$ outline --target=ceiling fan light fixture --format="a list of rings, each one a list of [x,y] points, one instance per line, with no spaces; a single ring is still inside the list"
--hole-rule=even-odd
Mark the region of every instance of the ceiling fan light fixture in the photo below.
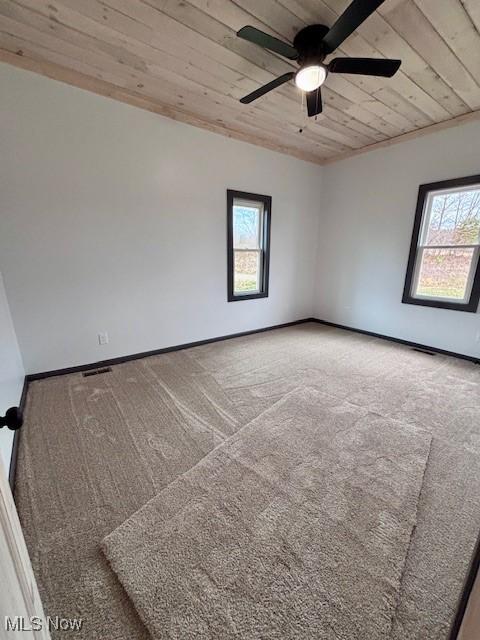
[[[327,69],[322,65],[318,64],[316,65],[311,65],[301,68],[296,74],[295,79],[295,83],[302,91],[309,92],[318,89],[324,82],[327,76]]]

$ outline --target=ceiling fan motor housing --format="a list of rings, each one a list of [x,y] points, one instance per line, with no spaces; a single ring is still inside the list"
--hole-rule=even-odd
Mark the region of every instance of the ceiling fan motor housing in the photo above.
[[[322,25],[310,25],[298,32],[294,39],[293,44],[299,55],[297,61],[301,67],[317,64],[322,64],[327,54],[326,48],[323,43],[323,38],[329,32],[329,27]]]

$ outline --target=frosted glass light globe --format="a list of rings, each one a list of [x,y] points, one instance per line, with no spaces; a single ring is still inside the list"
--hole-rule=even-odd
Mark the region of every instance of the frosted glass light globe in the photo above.
[[[295,83],[300,89],[306,92],[312,91],[320,87],[326,79],[327,72],[324,66],[317,65],[313,65],[302,68],[298,71],[295,77]]]

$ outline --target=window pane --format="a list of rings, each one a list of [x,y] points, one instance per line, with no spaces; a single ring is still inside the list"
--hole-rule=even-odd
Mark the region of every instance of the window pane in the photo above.
[[[431,208],[428,227],[425,236],[425,245],[453,245],[478,244],[480,235],[480,188],[454,192],[443,194],[432,195]]]
[[[259,292],[260,288],[260,252],[256,251],[234,251],[234,293],[252,293]]]
[[[474,253],[474,249],[424,249],[417,282],[416,295],[438,298],[445,298],[460,301],[464,299],[469,292],[469,277],[472,267],[472,262]]]
[[[234,248],[253,249],[260,248],[259,240],[260,236],[260,209],[257,207],[252,207],[240,205],[234,205],[233,210],[233,214]]]

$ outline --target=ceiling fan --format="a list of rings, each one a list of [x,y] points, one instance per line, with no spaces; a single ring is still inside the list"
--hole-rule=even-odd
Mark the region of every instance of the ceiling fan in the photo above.
[[[320,24],[309,25],[298,32],[293,41],[293,46],[251,26],[245,26],[238,31],[237,36],[297,62],[300,66],[300,70],[286,73],[240,99],[241,103],[248,104],[290,80],[295,79],[295,84],[306,93],[307,110],[309,118],[322,112],[321,86],[326,80],[328,73],[341,73],[388,77],[392,77],[399,69],[401,61],[393,59],[355,58],[335,58],[327,64],[324,63],[325,58],[340,46],[347,37],[357,29],[385,0],[354,0],[331,28]]]

